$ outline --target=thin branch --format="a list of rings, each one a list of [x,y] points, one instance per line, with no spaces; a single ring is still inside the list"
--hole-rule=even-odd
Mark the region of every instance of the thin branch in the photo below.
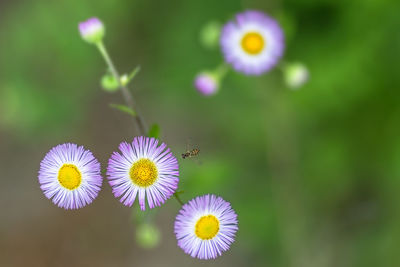
[[[180,204],[182,207],[184,205],[183,201],[180,199],[179,195],[175,192],[173,195],[175,198]]]
[[[118,84],[123,96],[126,103],[135,113],[136,111],[136,115],[134,118],[135,121],[140,133],[143,135],[147,135],[147,129],[145,125],[144,120],[138,111],[135,104],[134,100],[127,87],[122,84],[121,81],[120,76],[111,59],[102,41],[96,44],[98,48],[110,70],[115,79],[117,80]]]

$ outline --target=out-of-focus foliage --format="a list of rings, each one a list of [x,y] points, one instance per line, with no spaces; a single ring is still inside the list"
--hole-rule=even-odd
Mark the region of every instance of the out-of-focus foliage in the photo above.
[[[136,240],[140,246],[146,249],[150,249],[155,247],[156,246],[160,243],[161,235],[159,230],[156,225],[147,223],[143,224],[141,224],[137,226],[136,231]]]
[[[153,124],[150,128],[147,135],[149,137],[160,138],[160,134],[161,130],[159,125],[157,124]]]
[[[222,23],[214,21],[210,21],[212,22],[209,22],[205,25],[203,27],[200,31],[200,43],[206,48],[211,49],[215,49],[217,48],[219,44],[219,40],[222,24]]]
[[[233,265],[317,267],[328,266],[396,266],[400,261],[398,250],[400,243],[400,142],[398,137],[400,130],[400,38],[399,1],[382,0],[355,1],[313,0],[263,1],[259,0],[183,1],[117,1],[39,0],[35,1],[8,1],[0,3],[0,126],[3,135],[22,145],[29,143],[42,144],[46,152],[46,139],[58,140],[79,134],[100,135],[112,145],[134,137],[123,128],[132,123],[130,117],[120,119],[119,128],[115,128],[114,118],[122,115],[104,116],[111,112],[106,103],[123,103],[119,97],[101,91],[99,80],[106,70],[101,58],[94,48],[81,40],[76,24],[96,14],[106,25],[105,43],[121,73],[126,73],[139,63],[143,68],[130,86],[141,112],[149,125],[156,121],[163,130],[161,138],[171,146],[176,157],[185,151],[188,138],[200,149],[199,162],[190,159],[180,160],[180,189],[186,192],[180,196],[185,202],[199,194],[214,193],[231,202],[239,217],[239,230],[237,240],[223,258]],[[205,50],[199,41],[200,30],[210,21],[224,22],[243,9],[260,9],[274,16],[282,23],[288,39],[284,61],[303,62],[309,69],[312,79],[298,91],[289,90],[284,83],[282,73],[277,69],[261,77],[248,77],[232,72],[228,74],[219,93],[212,98],[202,98],[192,87],[193,78],[198,71],[215,67],[223,60],[219,50]],[[97,151],[108,151],[109,146],[99,137]],[[7,174],[6,183],[15,183],[21,175]],[[177,213],[176,203],[170,199],[167,213]],[[163,235],[173,239],[172,228],[162,228]],[[37,169],[30,171],[34,180]],[[166,267],[170,259],[165,258]]]

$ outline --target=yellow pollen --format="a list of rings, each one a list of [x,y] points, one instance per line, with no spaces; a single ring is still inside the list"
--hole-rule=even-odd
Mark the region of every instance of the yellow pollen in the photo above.
[[[75,165],[71,164],[65,164],[59,169],[58,176],[58,180],[63,187],[70,190],[74,190],[80,186],[82,180],[82,176],[80,171],[79,170]]]
[[[130,178],[132,179],[133,183],[139,186],[143,187],[147,187],[153,185],[156,180],[158,176],[158,173],[156,165],[150,160],[148,159],[140,159],[133,164],[130,170]]]
[[[249,32],[243,37],[241,43],[243,50],[249,54],[254,55],[258,54],[263,50],[265,43],[263,38],[259,33],[255,32]]]
[[[218,234],[219,230],[219,221],[215,216],[211,215],[207,215],[200,218],[197,222],[195,228],[195,232],[197,236],[201,239],[205,240],[209,240],[213,238]]]

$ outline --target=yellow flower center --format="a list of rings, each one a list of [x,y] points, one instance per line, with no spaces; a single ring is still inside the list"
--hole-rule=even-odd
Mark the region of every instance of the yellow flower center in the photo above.
[[[197,222],[195,228],[195,232],[196,234],[200,239],[207,240],[214,238],[218,233],[219,231],[219,221],[215,216],[211,215],[207,215],[200,218]]]
[[[259,33],[255,32],[248,32],[242,39],[241,43],[243,50],[249,54],[254,55],[258,54],[263,50],[265,43],[263,38]]]
[[[75,165],[71,164],[65,164],[59,169],[58,176],[58,180],[63,187],[70,190],[74,190],[80,186],[82,180],[82,176],[80,171],[79,170]]]
[[[147,187],[153,185],[156,180],[158,176],[158,173],[156,165],[150,160],[148,159],[140,159],[133,164],[130,170],[130,176],[134,184],[135,184],[142,187]]]

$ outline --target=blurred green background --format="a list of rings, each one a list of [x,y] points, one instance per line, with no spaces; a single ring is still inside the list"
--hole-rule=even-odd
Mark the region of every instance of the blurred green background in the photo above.
[[[400,118],[400,37],[399,0],[285,0],[156,1],[64,0],[4,1],[0,3],[0,207],[0,266],[294,266],[298,267],[359,266],[400,266]],[[92,16],[99,16],[107,26],[106,45],[121,73],[127,72],[140,63],[142,70],[130,87],[148,124],[158,122],[162,129],[162,138],[177,156],[185,151],[188,140],[201,150],[200,165],[191,160],[180,160],[182,200],[186,201],[200,194],[214,193],[231,202],[239,217],[239,233],[231,249],[215,261],[202,261],[191,258],[177,247],[173,231],[174,218],[180,207],[173,198],[160,208],[155,220],[162,234],[160,244],[153,250],[143,249],[135,243],[135,224],[131,218],[131,211],[113,198],[107,182],[92,205],[76,211],[63,211],[44,197],[37,182],[39,163],[50,148],[60,143],[75,142],[91,150],[105,168],[108,157],[122,140],[130,140],[137,134],[129,117],[109,108],[108,103],[122,103],[121,95],[102,92],[99,81],[105,70],[104,62],[94,47],[81,40],[76,24]],[[207,50],[199,43],[199,32],[210,20],[224,22],[245,9],[259,9],[277,18],[283,25],[287,39],[286,61],[301,61],[309,67],[312,79],[297,92],[287,88],[278,69],[260,77],[249,77],[230,71],[216,97],[204,98],[194,90],[192,83],[197,72],[217,65],[223,60],[219,50]]]

